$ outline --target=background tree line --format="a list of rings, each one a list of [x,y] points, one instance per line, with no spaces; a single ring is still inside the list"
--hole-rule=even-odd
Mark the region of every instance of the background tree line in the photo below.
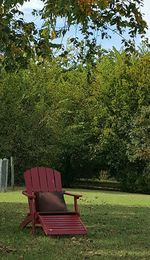
[[[110,177],[114,177],[122,183],[122,189],[137,192],[150,192],[150,141],[149,137],[150,117],[149,93],[150,83],[150,52],[146,51],[137,54],[127,55],[124,51],[120,52],[113,50],[101,57],[92,71],[89,80],[87,67],[81,65],[68,69],[60,65],[55,58],[52,62],[46,61],[40,65],[33,63],[26,69],[21,69],[16,72],[10,72],[2,70],[1,74],[0,95],[0,133],[1,137],[0,144],[0,157],[5,157],[14,156],[15,160],[16,183],[22,183],[24,170],[31,167],[43,165],[56,168],[63,173],[63,180],[65,185],[69,185],[79,178],[94,178],[98,176],[102,170],[107,171]]]

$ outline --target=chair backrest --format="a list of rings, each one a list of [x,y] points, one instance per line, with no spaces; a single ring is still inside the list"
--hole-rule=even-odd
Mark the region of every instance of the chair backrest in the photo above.
[[[26,187],[26,191],[30,194],[32,194],[32,192],[37,192],[41,191],[46,192],[52,192],[56,191],[61,192],[62,190],[61,176],[59,172],[55,170],[50,168],[41,167],[38,167],[27,170],[24,174],[25,181]]]

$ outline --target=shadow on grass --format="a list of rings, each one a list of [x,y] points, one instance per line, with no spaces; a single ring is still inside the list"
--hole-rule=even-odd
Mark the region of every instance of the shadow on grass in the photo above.
[[[20,257],[24,257],[20,259],[23,259],[77,259],[117,259],[121,258],[128,259],[150,259],[150,240],[148,239],[150,235],[150,208],[144,207],[128,207],[124,206],[98,205],[84,205],[80,206],[81,212],[81,218],[87,227],[88,231],[88,236],[67,237],[69,236],[51,238],[45,236],[41,229],[39,229],[34,237],[31,234],[30,228],[23,229],[23,231],[19,229],[19,225],[28,211],[28,206],[23,203],[6,203],[2,202],[0,205],[0,253],[1,259],[17,259]],[[49,255],[50,249],[51,251],[51,255]]]

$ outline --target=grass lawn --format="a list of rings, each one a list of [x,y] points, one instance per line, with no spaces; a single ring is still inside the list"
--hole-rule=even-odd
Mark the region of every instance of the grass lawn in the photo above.
[[[134,259],[132,260],[141,259],[150,259],[150,195],[131,194],[118,192],[111,192],[84,190],[71,190],[84,195],[79,203],[80,207],[81,217],[88,229],[88,236],[52,237],[46,237],[40,228],[34,237],[30,232],[30,228],[27,228],[22,231],[19,229],[19,225],[28,210],[26,198],[21,193],[21,189],[12,192],[0,193],[0,259],[19,259],[32,260],[36,259],[47,260],[47,259],[54,260],[94,259]],[[70,198],[66,200],[70,205],[72,200]]]

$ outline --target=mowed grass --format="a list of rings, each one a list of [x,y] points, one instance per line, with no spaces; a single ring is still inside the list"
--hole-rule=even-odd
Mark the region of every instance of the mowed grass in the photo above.
[[[53,260],[96,259],[134,259],[150,259],[150,195],[131,194],[127,193],[84,190],[69,189],[73,192],[82,194],[84,196],[79,201],[81,217],[88,230],[88,236],[76,236],[46,237],[40,228],[34,237],[33,235],[32,237],[30,227],[23,230],[19,230],[19,225],[27,212],[28,209],[26,197],[21,194],[21,189],[14,191],[10,191],[6,193],[0,193],[0,259],[19,259],[32,260],[37,259],[46,260],[48,259]],[[70,206],[72,199],[66,197],[67,202]]]

